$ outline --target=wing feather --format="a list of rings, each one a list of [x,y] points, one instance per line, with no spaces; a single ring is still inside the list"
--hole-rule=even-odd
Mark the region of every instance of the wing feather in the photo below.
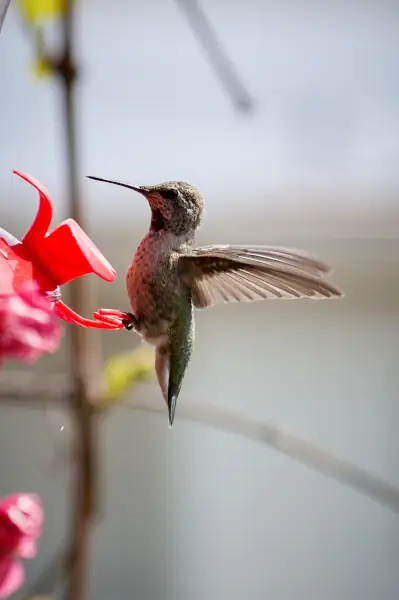
[[[302,270],[312,275],[317,276],[325,275],[331,273],[331,267],[310,254],[293,249],[279,247],[259,246],[229,245],[211,245],[195,249],[193,252],[223,257],[227,255],[237,258],[244,263],[251,264],[258,264],[285,268],[290,267],[294,269]]]
[[[290,249],[255,246],[242,246],[214,245],[195,249],[189,254],[181,256],[179,260],[179,267],[182,278],[191,289],[193,304],[199,308],[205,308],[219,302],[231,302],[252,301],[269,298],[299,298],[306,297],[314,299],[341,297],[343,293],[323,278],[331,271],[330,267],[316,258],[302,252]]]

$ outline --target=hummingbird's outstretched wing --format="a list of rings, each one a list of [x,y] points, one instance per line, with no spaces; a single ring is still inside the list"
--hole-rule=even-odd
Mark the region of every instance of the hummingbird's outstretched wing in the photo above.
[[[198,308],[206,308],[218,302],[229,302],[252,301],[269,298],[297,298],[308,297],[314,299],[340,297],[344,294],[322,277],[331,271],[329,267],[315,258],[299,251],[275,247],[251,246],[214,245],[193,249],[189,255],[183,255],[179,260],[179,267],[182,279],[190,287],[194,306]]]

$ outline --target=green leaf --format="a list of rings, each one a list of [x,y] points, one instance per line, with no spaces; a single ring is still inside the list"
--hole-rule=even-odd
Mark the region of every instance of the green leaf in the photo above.
[[[49,76],[50,75],[52,71],[48,63],[45,59],[38,57],[34,62],[32,66],[32,73],[35,79],[42,79]]]
[[[136,350],[118,354],[111,357],[106,363],[104,369],[104,395],[102,407],[108,408],[121,402],[128,391],[131,391],[137,383],[152,379],[154,375],[154,355],[152,350],[147,346],[141,346]]]
[[[17,5],[25,21],[32,26],[38,24],[36,23],[58,17],[66,11],[66,0],[17,0]]]

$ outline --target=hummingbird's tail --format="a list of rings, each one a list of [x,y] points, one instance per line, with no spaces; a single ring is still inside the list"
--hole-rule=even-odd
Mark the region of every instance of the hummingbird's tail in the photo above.
[[[169,345],[160,345],[156,350],[155,368],[158,380],[163,396],[168,408],[169,423],[172,427],[175,415],[177,401],[181,387],[182,379],[175,377],[176,366],[174,362],[171,364],[170,358]],[[172,378],[171,375],[171,367],[172,365]]]
[[[178,394],[169,392],[168,394],[167,405],[168,403],[169,423],[171,427],[173,424],[175,413],[178,396]]]
[[[171,427],[174,420],[177,402],[183,382],[185,372],[189,362],[192,353],[194,342],[194,325],[193,308],[188,289],[186,297],[178,297],[178,302],[176,302],[176,315],[168,330],[168,338],[160,343],[156,349],[155,367],[158,380],[164,398],[168,408],[169,422]]]

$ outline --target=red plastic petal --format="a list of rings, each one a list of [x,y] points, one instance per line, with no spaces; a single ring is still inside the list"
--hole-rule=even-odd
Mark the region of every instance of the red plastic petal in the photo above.
[[[62,302],[58,301],[55,305],[55,309],[57,316],[67,322],[88,328],[107,329],[107,330],[122,329],[123,325],[119,322],[108,319],[102,319],[100,315],[100,320],[92,320],[84,318]],[[98,313],[93,313],[95,317]]]
[[[86,274],[93,273],[105,280],[112,283],[116,278],[116,272],[110,264],[91,240],[78,224],[73,219],[67,219],[58,226],[46,237],[40,250],[40,256],[43,260],[44,257],[52,257],[47,269],[52,273],[58,285],[64,284],[76,278]]]
[[[126,313],[124,313],[117,309],[99,309],[98,312],[99,316],[112,317],[122,320],[126,319]]]
[[[35,219],[21,243],[18,242],[13,246],[6,236],[13,237],[6,232],[3,240],[0,232],[0,294],[10,294],[17,289],[23,281],[35,279],[39,282],[42,292],[47,293],[78,277],[92,273],[109,282],[116,280],[116,272],[92,241],[77,223],[69,218],[59,225],[49,234],[47,233],[50,225],[53,211],[52,203],[48,192],[41,184],[28,174],[14,169],[14,173],[32,185],[39,193],[40,199],[39,208]],[[87,319],[76,313],[61,301],[56,301],[53,307],[57,316],[67,322],[89,328],[108,329],[122,329],[123,325],[119,316],[102,315],[101,311],[93,315],[95,320]]]
[[[23,238],[22,242],[27,244],[28,246],[32,245],[36,245],[42,241],[47,232],[52,220],[53,208],[48,191],[37,181],[30,175],[14,169],[14,173],[29,183],[39,192],[40,200],[38,211],[33,223]]]
[[[94,316],[96,320],[106,323],[112,324],[113,325],[115,329],[120,329],[124,328],[124,326],[120,319],[112,316],[107,316],[103,314],[102,315],[101,308],[100,310],[93,313],[93,317]]]
[[[40,199],[39,208],[35,220],[21,242],[30,250],[34,259],[46,274],[50,275],[55,285],[61,285],[85,274],[93,273],[105,280],[111,282],[116,279],[116,272],[92,241],[77,223],[71,219],[67,219],[59,225],[49,234],[47,233],[51,222],[53,210],[49,194],[46,189],[29,174],[14,170],[16,174],[36,188],[39,193]]]

